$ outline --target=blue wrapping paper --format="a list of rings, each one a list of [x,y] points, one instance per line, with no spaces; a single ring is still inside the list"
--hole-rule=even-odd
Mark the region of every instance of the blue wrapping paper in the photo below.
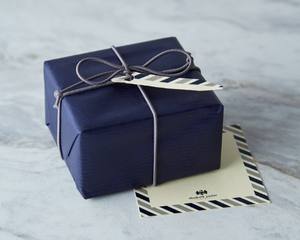
[[[84,198],[90,198],[140,187],[152,184],[153,158],[153,118],[150,110],[137,87],[129,84],[115,84],[109,86],[65,97],[62,101],[61,110],[61,143],[62,155],[70,171],[78,189]],[[158,115],[157,170],[157,184],[167,181],[217,169],[220,167],[221,144],[223,119],[223,105],[212,91],[203,92],[163,89],[158,88],[144,87],[144,90],[150,99]],[[88,57],[97,57],[105,59],[116,64],[121,64],[111,49],[98,51],[47,61],[44,64],[46,123],[55,141],[57,137],[57,109],[52,108],[55,102],[54,91],[63,89],[80,81],[75,73],[76,64],[82,59]],[[183,49],[177,39],[172,37],[120,47],[118,50],[128,65],[142,65],[155,55],[165,50],[174,48]],[[185,56],[178,54],[168,54],[152,63],[149,67],[156,70],[161,70],[179,67],[186,62]],[[92,62],[81,67],[82,75],[89,77],[112,68],[103,64]],[[181,77],[204,79],[199,71],[192,70]]]

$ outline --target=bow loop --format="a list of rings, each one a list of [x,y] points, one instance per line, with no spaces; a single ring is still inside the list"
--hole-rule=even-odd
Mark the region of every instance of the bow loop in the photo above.
[[[122,65],[118,65],[108,61],[100,58],[92,57],[86,58],[79,61],[76,67],[76,73],[79,78],[84,82],[90,85],[94,86],[98,86],[100,87],[105,84],[118,75],[122,74],[125,75],[128,80],[132,80],[133,78],[132,73],[133,71],[146,74],[151,74],[160,76],[171,77],[178,77],[193,69],[200,71],[200,69],[194,65],[193,60],[191,53],[185,51],[180,49],[172,49],[166,50],[158,54],[141,66],[129,66],[124,60],[114,46],[112,46],[112,49],[115,53],[119,59]],[[162,71],[157,71],[152,69],[148,67],[151,63],[155,61],[161,57],[170,53],[180,53],[186,55],[186,63],[180,67],[171,69],[167,69]],[[112,67],[116,69],[115,71],[109,71],[98,74],[88,78],[83,77],[80,72],[80,67],[83,63],[88,61],[92,61],[102,63]],[[92,80],[102,77],[109,75],[107,78],[99,82],[93,82]]]

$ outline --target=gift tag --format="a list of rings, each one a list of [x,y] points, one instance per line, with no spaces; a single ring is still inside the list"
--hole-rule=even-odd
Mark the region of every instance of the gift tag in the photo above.
[[[118,83],[122,83],[153,87],[171,89],[182,90],[203,91],[207,91],[220,90],[224,88],[220,85],[208,82],[202,82],[201,80],[197,79],[186,78],[174,77],[166,77],[148,74],[143,74],[135,72],[131,74],[134,76],[134,79],[130,81],[129,80],[125,80],[127,76],[117,77],[113,79],[112,78],[112,82]]]

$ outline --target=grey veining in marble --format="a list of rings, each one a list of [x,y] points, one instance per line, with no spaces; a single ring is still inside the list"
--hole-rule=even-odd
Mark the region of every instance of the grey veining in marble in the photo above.
[[[211,1],[183,0],[152,1],[122,0],[100,1],[57,1],[18,0],[10,1],[0,0],[0,239],[200,239],[300,239],[300,159],[299,155],[300,129],[300,2],[296,0]],[[66,165],[60,159],[58,150],[44,122],[43,61],[90,51],[154,39],[176,35],[185,48],[192,53],[206,80],[224,85],[224,90],[216,92],[225,106],[225,124],[240,123],[256,160],[272,202],[270,204],[151,218],[140,220],[132,190],[125,192],[84,201],[77,191]]]

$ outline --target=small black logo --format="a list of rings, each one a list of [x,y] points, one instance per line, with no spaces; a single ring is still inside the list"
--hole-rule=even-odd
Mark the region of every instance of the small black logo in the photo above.
[[[197,196],[198,195],[202,195],[207,194],[207,191],[205,190],[198,190],[200,191],[196,191]]]

